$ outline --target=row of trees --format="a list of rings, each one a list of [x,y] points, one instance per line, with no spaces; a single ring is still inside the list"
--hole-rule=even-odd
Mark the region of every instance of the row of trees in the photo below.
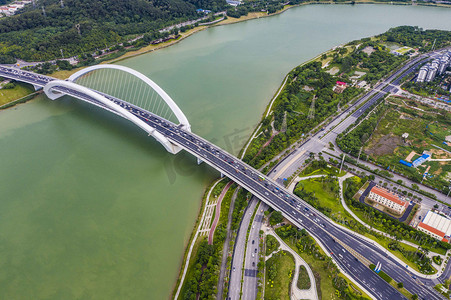
[[[320,123],[337,111],[339,106],[343,106],[360,92],[357,88],[350,86],[341,94],[337,94],[333,92],[333,87],[339,78],[331,75],[323,70],[321,62],[312,62],[296,68],[291,71],[288,75],[287,83],[274,103],[274,114],[262,120],[262,128],[263,134],[253,141],[251,145],[243,159],[246,162],[258,168],[271,159],[277,154],[300,139],[302,135],[307,134]],[[299,104],[305,107],[310,107],[313,101],[315,101],[315,110],[314,119],[307,118],[307,111],[298,111]],[[262,149],[262,145],[266,143],[272,137],[271,143]],[[304,86],[309,86],[312,90],[306,90]]]
[[[451,31],[435,30],[432,29],[428,30],[423,30],[422,28],[415,26],[402,26],[393,28],[382,34],[377,37],[389,42],[393,42],[401,44],[401,45],[420,49],[420,51],[425,52],[430,51],[434,47],[436,49],[444,47],[450,44],[451,38]]]

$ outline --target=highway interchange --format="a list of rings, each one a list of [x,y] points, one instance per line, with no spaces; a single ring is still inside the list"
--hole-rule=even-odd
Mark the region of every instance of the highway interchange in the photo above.
[[[162,134],[174,143],[213,167],[239,184],[261,200],[275,209],[280,211],[291,221],[299,227],[304,228],[321,242],[341,268],[376,299],[405,299],[405,297],[383,280],[363,263],[358,257],[364,257],[374,264],[381,262],[383,266],[383,270],[398,282],[403,282],[406,289],[419,295],[421,299],[443,299],[440,295],[430,287],[436,285],[431,279],[414,278],[405,267],[383,253],[373,244],[346,230],[335,224],[312,207],[288,191],[282,186],[241,161],[232,155],[194,134],[171,122],[131,104],[113,97],[104,95],[110,100],[132,113]],[[375,96],[357,111],[352,114],[354,121],[346,119],[336,126],[344,117],[339,115],[326,129],[325,133],[336,127],[326,135],[320,143],[315,135],[297,151],[311,151],[324,148],[324,143],[334,138],[340,128],[345,128],[351,124],[369,107],[379,98],[383,96],[383,92],[376,92]],[[53,78],[15,69],[0,67],[0,76],[22,81],[38,86],[42,86],[55,79]],[[104,108],[107,108],[95,99],[77,91],[57,86],[56,90]],[[384,86],[390,78],[376,87],[386,92],[390,91],[391,85]],[[292,169],[296,170],[297,161],[293,163],[278,177],[281,178]],[[406,67],[413,70],[417,66],[412,62]],[[277,168],[285,167],[282,161]],[[357,105],[366,100],[362,99],[355,104]],[[287,164],[291,159],[285,159]],[[353,254],[348,249],[354,249]],[[445,272],[449,273],[449,266]],[[396,72],[392,77],[397,77]],[[368,99],[372,95],[366,95]],[[303,153],[300,158],[302,161]],[[230,298],[234,300],[239,298]]]
[[[268,176],[273,177],[278,183],[282,183],[284,178],[288,178],[302,166],[309,157],[310,153],[318,153],[324,150],[326,145],[330,142],[335,143],[336,136],[355,123],[360,116],[375,103],[387,93],[395,93],[398,85],[404,77],[415,71],[417,67],[430,57],[434,57],[438,55],[438,50],[418,57],[412,60],[407,64],[378,84],[370,91],[356,101],[353,106],[342,112],[321,130],[314,135],[286,157],[270,172]],[[247,294],[254,294],[257,289],[257,285],[249,287],[248,281],[254,281],[251,277],[243,276],[243,286],[242,291],[244,300]],[[241,279],[241,274],[237,274],[231,273],[230,285],[237,281],[238,277]],[[451,268],[447,268],[440,278],[448,278],[451,274]],[[246,260],[244,263],[245,269],[251,268],[251,261]],[[258,234],[252,234],[252,231],[249,236],[249,240],[258,238]],[[234,263],[236,259],[237,265],[242,261],[237,255],[234,255]],[[233,286],[229,291],[236,291],[240,286]],[[362,106],[354,111],[354,107]],[[431,198],[426,201],[435,202]],[[244,225],[239,230],[244,230]],[[241,242],[237,239],[237,244]],[[246,247],[243,242],[242,247]],[[383,180],[383,178],[378,179]]]

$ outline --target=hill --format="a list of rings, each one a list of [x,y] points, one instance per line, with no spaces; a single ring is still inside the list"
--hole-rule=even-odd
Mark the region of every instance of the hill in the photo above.
[[[34,8],[30,5],[26,11],[18,15],[0,19],[0,63],[10,63],[16,61],[12,58],[18,58],[30,61],[50,60],[61,57],[61,49],[66,57],[76,55],[97,49],[107,47],[139,34],[156,31],[161,28],[181,21],[198,17],[197,8],[209,9],[213,11],[218,11],[226,6],[225,0],[85,0],[64,0],[64,7],[60,7],[60,0],[45,0],[39,1],[38,7]],[[42,10],[43,5],[45,9],[45,16]]]

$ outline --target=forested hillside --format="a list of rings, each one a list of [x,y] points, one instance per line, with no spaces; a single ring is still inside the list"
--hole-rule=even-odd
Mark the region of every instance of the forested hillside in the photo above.
[[[125,40],[130,36],[156,30],[165,26],[185,20],[198,17],[197,8],[209,9],[215,11],[223,9],[226,4],[225,0],[69,0],[64,0],[64,7],[60,7],[60,0],[40,0],[37,7],[28,6],[27,11],[15,16],[0,19],[0,62],[11,62],[12,58],[18,58],[33,61],[47,60],[61,57],[61,49],[66,57],[104,48]],[[45,16],[42,10],[42,6],[45,6]],[[75,26],[79,24],[80,33]]]

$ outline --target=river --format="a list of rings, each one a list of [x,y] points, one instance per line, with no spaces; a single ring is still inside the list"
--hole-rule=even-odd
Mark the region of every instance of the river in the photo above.
[[[69,98],[56,101],[39,98],[0,113],[0,147],[3,158],[0,162],[0,299],[164,299],[169,297],[179,270],[182,255],[198,212],[200,200],[206,186],[219,173],[204,165],[196,166],[195,159],[186,154],[171,155],[139,129],[111,114]],[[179,105],[190,121],[194,132],[237,154],[261,116],[268,102],[290,69],[332,47],[355,39],[380,33],[396,25],[416,25],[424,28],[451,29],[451,9],[416,6],[365,5],[310,5],[291,9],[280,15],[204,30],[171,47],[119,62],[147,75],[162,87]]]

